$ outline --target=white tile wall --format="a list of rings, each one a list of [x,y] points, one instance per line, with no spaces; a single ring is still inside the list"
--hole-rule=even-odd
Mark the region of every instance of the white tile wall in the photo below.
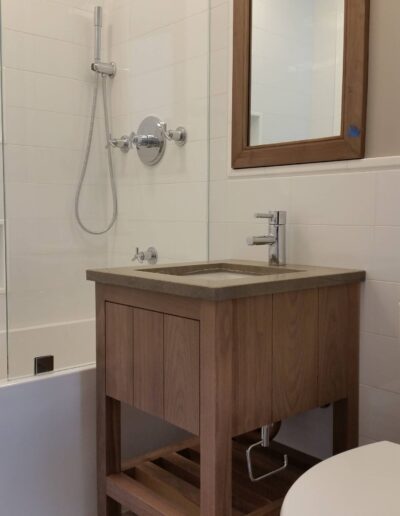
[[[381,440],[387,440],[395,442],[399,442],[400,428],[400,397],[398,393],[371,387],[367,385],[361,385],[360,394],[360,434],[376,441]]]
[[[211,12],[211,93],[211,154],[210,255],[211,259],[232,258],[267,259],[267,248],[246,247],[246,236],[261,233],[265,226],[253,219],[254,212],[275,209],[287,210],[289,215],[288,234],[288,256],[289,262],[359,268],[366,269],[368,278],[362,292],[361,341],[361,421],[360,434],[362,443],[388,438],[400,443],[400,400],[399,383],[400,357],[399,311],[400,295],[400,159],[368,160],[361,162],[324,165],[318,174],[318,165],[299,167],[284,167],[284,177],[279,177],[279,169],[259,169],[236,174],[230,168],[231,57],[232,1],[216,2]],[[326,431],[324,420],[311,413],[308,418],[292,421],[284,431],[283,438],[290,442],[322,456],[330,453],[328,441],[319,434]],[[299,443],[296,436],[301,432],[306,437]]]
[[[95,324],[93,319],[87,320],[82,319],[76,322],[69,321],[65,324],[48,324],[35,327],[25,327],[21,330],[11,330],[9,336],[10,342],[12,346],[9,375],[12,379],[27,376],[27,372],[32,372],[32,365],[36,356],[54,355],[55,359],[54,368],[58,370],[77,367],[76,357],[79,356],[79,366],[92,363],[95,352]]]
[[[118,178],[119,218],[109,240],[109,262],[114,265],[129,264],[136,246],[145,249],[152,244],[158,249],[160,262],[187,261],[207,258],[208,182],[208,0],[182,0],[171,2],[152,0],[144,2],[121,0],[115,3],[112,13],[111,52],[121,71],[114,79],[112,93],[113,119],[113,132],[118,135],[136,131],[139,124],[145,116],[152,114],[164,119],[171,127],[184,126],[188,132],[188,142],[184,148],[168,144],[164,158],[157,166],[150,168],[142,164],[135,151],[125,155],[117,153],[116,160]]]
[[[291,181],[292,195],[292,211],[289,215],[291,222],[308,225],[372,226],[374,219],[374,198],[375,174],[361,173],[363,174],[346,174],[295,178]],[[355,204],[355,199],[362,194],[364,202]],[[340,198],[340,204],[337,203]]]
[[[400,394],[400,377],[399,373],[400,353],[400,348],[399,339],[395,337],[390,337],[372,333],[363,332],[361,336],[361,383],[378,389]]]

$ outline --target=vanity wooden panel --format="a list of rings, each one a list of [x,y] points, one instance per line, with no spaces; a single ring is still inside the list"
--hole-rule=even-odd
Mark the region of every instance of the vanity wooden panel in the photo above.
[[[201,307],[200,360],[200,379],[201,413],[200,417],[201,493],[200,511],[202,516],[232,516],[232,416],[233,360],[232,342],[233,338],[233,302],[229,300],[220,302],[203,302]]]
[[[145,474],[135,462],[137,485],[127,480],[121,471],[121,402],[127,403],[200,436],[200,515],[205,516],[231,516],[232,512],[232,436],[256,430],[261,426],[328,403],[333,403],[333,449],[335,453],[356,446],[358,441],[358,391],[359,281],[332,285],[330,276],[325,281],[319,270],[320,278],[309,278],[310,288],[285,291],[280,290],[256,296],[218,300],[188,298],[113,285],[96,284],[97,350],[97,398],[98,516],[121,516],[120,502],[132,509],[155,515],[161,496],[154,487],[148,470]]]
[[[347,352],[351,344],[351,337],[349,333],[349,326],[351,322],[349,316],[351,312],[349,304],[348,286],[338,286],[324,289],[319,289],[319,310],[320,314],[319,323],[319,404],[323,405],[332,401],[341,399],[346,397],[347,385]]]
[[[234,300],[233,371],[233,384],[238,387],[233,389],[233,434],[238,435],[245,432],[249,428],[258,428],[272,419],[272,295]]]
[[[133,344],[134,340],[133,335],[133,311],[131,307],[107,302],[105,310],[106,314],[106,357],[105,361],[106,365],[106,394],[111,397],[131,405],[133,404]]]
[[[346,357],[346,396],[333,404],[333,453],[339,453],[358,446],[359,426],[359,338],[360,316],[360,288],[359,284],[352,284],[347,286],[348,304],[348,325]]]
[[[318,399],[321,406],[336,400],[346,398],[351,383],[359,376],[352,365],[354,361],[354,356],[358,356],[358,336],[359,318],[358,311],[352,307],[359,305],[359,285],[340,285],[335,287],[319,289],[319,387]]]
[[[200,368],[199,353],[199,321],[168,315],[164,315],[164,416],[165,420],[197,435],[199,434],[199,372]]]
[[[133,357],[133,404],[137,408],[159,417],[163,417],[164,407],[164,369],[163,364],[164,360],[163,337],[163,315],[157,312],[135,308],[132,312],[134,324]]]
[[[317,374],[318,352],[318,293],[317,289],[295,292],[276,294],[273,299],[273,362],[272,368],[273,374],[273,408],[272,417],[274,421],[285,419],[291,415],[306,411],[316,406],[318,398]]]

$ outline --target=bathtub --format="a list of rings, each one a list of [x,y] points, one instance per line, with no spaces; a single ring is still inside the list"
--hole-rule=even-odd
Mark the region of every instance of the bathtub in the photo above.
[[[96,459],[95,436],[95,365],[12,382],[1,382],[0,390],[0,516],[96,516]],[[185,437],[185,433],[169,425],[127,407],[123,407],[123,456],[133,456]]]

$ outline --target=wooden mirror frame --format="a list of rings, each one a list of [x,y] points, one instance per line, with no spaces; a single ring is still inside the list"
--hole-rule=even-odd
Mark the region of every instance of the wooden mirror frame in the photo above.
[[[254,146],[249,145],[250,98],[251,70],[251,12],[252,0],[234,0],[233,75],[232,132],[232,168],[236,169],[355,159],[364,158],[365,152],[366,108],[368,73],[369,12],[370,0],[345,0],[344,61],[342,111],[342,125],[341,136]]]

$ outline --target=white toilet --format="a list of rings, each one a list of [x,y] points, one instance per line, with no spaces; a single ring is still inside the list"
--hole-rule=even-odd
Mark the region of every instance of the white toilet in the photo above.
[[[332,457],[312,468],[297,480],[288,493],[282,507],[281,516],[400,516],[400,445],[389,442],[381,442],[361,447]]]

